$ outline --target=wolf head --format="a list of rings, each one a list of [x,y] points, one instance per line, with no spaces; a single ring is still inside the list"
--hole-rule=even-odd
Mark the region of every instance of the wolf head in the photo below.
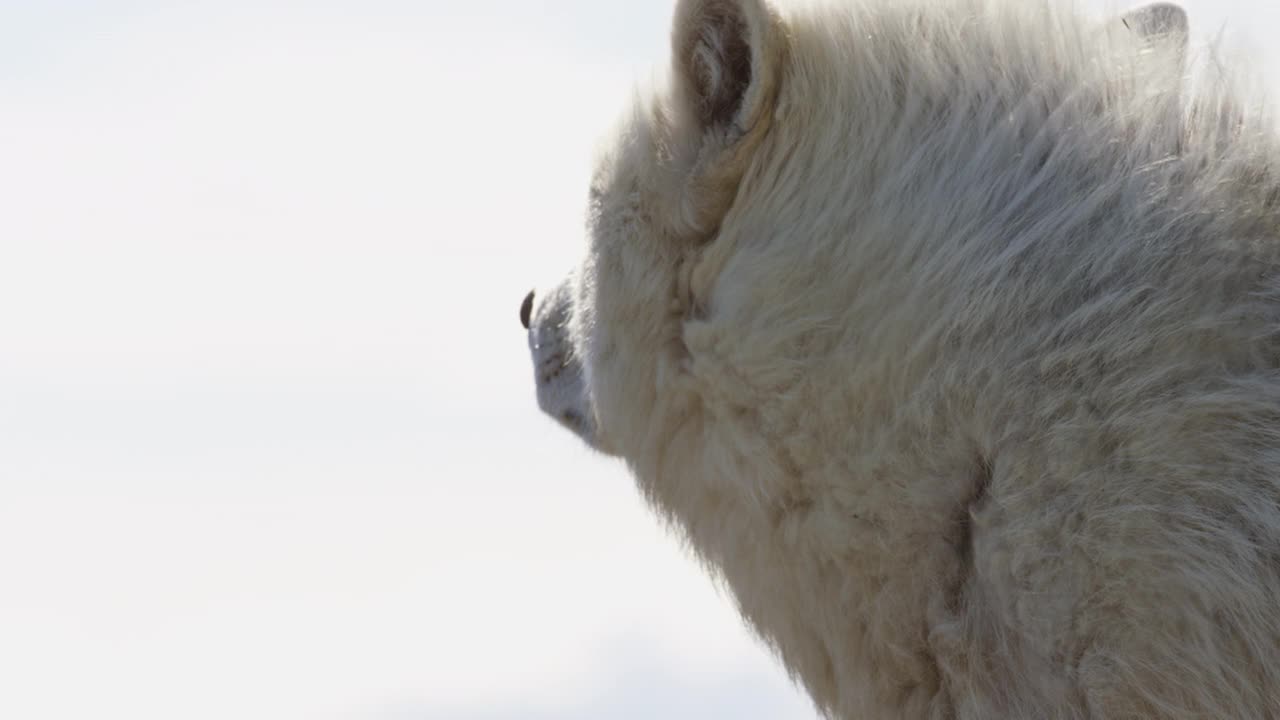
[[[639,99],[616,127],[599,158],[589,191],[588,247],[582,264],[559,284],[528,295],[521,311],[535,368],[538,403],[543,410],[599,451],[634,459],[661,453],[677,434],[693,438],[727,408],[708,414],[708,401],[746,407],[782,384],[796,369],[775,353],[814,326],[834,322],[827,309],[815,315],[802,306],[829,291],[816,282],[840,282],[840,273],[790,273],[788,265],[806,265],[827,254],[837,270],[846,259],[824,244],[854,223],[850,216],[866,198],[880,199],[873,186],[890,175],[895,182],[931,168],[886,167],[886,163],[911,163],[911,134],[903,131],[911,103],[935,102],[949,94],[969,104],[979,92],[999,93],[1007,88],[938,87],[948,81],[946,64],[965,61],[945,54],[946,41],[934,48],[929,34],[985,16],[973,9],[982,2],[892,3],[850,14],[846,26],[818,27],[804,11],[789,13],[770,0],[680,0],[674,14],[670,68],[665,85]],[[1054,30],[1067,49],[1039,54],[1044,65],[1078,63],[1100,47],[1156,56],[1166,67],[1180,62],[1187,40],[1187,19],[1179,7],[1159,2],[1129,13],[1097,30],[1104,36],[1124,35],[1137,41],[1094,42],[1069,23]],[[1029,50],[994,34],[981,41],[998,44],[989,63],[1017,63]],[[776,332],[747,353],[742,343],[773,325]],[[955,17],[910,28],[913,20],[949,14]],[[827,74],[831,65],[848,68],[845,76]],[[1040,22],[1058,23],[1058,16],[1046,12]],[[995,12],[1038,12],[1013,8]]]

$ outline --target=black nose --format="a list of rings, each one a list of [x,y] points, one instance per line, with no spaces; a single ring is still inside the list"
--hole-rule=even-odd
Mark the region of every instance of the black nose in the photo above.
[[[520,309],[520,318],[522,326],[526,329],[530,328],[531,315],[535,293],[531,290],[524,299]]]

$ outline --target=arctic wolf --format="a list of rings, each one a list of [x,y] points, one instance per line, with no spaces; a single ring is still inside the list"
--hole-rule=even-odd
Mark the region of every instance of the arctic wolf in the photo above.
[[[596,449],[625,459],[654,508],[672,521],[732,591],[741,613],[832,718],[1280,718],[1280,156],[1269,118],[1220,65],[1191,74],[1183,11],[1162,3],[1107,22],[1082,18],[1061,4],[1011,0],[859,0],[780,6],[769,0],[680,0],[675,13],[669,82],[640,98],[613,132],[590,186],[589,250],[566,282],[528,297],[524,307],[541,406]]]

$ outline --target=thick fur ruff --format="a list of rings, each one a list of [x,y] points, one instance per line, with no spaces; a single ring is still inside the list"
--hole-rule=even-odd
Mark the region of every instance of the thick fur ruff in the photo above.
[[[731,591],[744,615],[830,718],[1280,718],[1280,158],[1270,118],[1215,64],[1201,76],[1187,75],[1186,19],[1176,7],[1157,5],[1106,24],[1027,0],[891,0],[776,6],[765,0],[681,0],[676,11],[671,83],[641,97],[612,137],[591,187],[590,252],[573,277],[534,304],[530,336],[548,408],[597,448],[625,459],[649,499]]]

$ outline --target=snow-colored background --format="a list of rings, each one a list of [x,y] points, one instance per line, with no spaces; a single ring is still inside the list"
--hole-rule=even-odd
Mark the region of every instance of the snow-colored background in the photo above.
[[[537,413],[518,306],[527,288],[555,279],[576,260],[582,241],[581,214],[592,147],[636,85],[665,61],[670,0],[325,0],[0,0],[0,717],[16,720],[292,720],[568,720],[730,717],[742,720],[816,717],[766,652],[744,632],[730,605],[645,508],[620,464],[598,458]],[[1212,3],[1186,2],[1200,38],[1217,33],[1251,45],[1274,68],[1280,7],[1264,0]]]

